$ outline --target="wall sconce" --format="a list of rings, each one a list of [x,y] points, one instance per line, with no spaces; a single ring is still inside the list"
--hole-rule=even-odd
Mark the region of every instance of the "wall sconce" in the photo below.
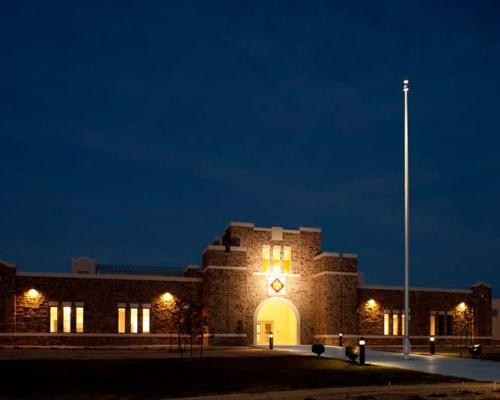
[[[164,302],[169,303],[173,301],[174,300],[174,296],[169,292],[165,292],[161,297],[161,298]]]
[[[377,303],[373,298],[371,299],[369,299],[366,304],[367,304],[367,305],[370,310],[372,310],[376,307]]]
[[[463,312],[467,309],[467,306],[465,302],[461,302],[457,307],[458,311]]]
[[[36,289],[32,288],[26,292],[26,296],[30,299],[33,300],[37,299],[40,295],[40,294]]]

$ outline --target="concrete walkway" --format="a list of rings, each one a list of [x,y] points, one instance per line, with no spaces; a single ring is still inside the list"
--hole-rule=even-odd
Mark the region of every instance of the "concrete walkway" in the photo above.
[[[403,360],[402,353],[382,351],[367,349],[366,354],[366,362],[370,364],[407,369],[423,372],[471,379],[492,382],[500,382],[500,362],[482,360],[464,359],[440,356],[412,355],[409,360]],[[325,353],[321,356],[325,357],[346,360],[343,347],[333,346],[325,346]],[[307,355],[312,355],[311,349],[311,345],[298,345],[296,346],[275,346],[276,349]]]

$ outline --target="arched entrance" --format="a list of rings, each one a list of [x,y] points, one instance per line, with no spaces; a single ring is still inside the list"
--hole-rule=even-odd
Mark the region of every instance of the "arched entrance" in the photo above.
[[[293,303],[286,299],[278,297],[271,297],[259,304],[254,314],[254,343],[259,345],[264,345],[269,343],[269,332],[273,331],[274,344],[279,345],[294,345],[299,343],[300,325],[300,316],[297,309]]]

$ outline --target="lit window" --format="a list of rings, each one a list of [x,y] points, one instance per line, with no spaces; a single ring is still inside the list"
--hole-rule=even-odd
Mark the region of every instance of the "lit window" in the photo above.
[[[291,273],[291,247],[287,246],[285,246],[283,252],[283,271],[286,275],[287,274]]]
[[[58,332],[58,307],[54,306],[52,307],[50,307],[50,331],[51,333],[55,333]]]
[[[142,311],[142,332],[145,333],[150,333],[150,309],[148,308],[143,308]]]
[[[137,333],[138,331],[138,309],[134,307],[135,308],[130,308],[130,332],[133,333]]]
[[[397,314],[393,314],[393,335],[398,335],[399,333],[399,315]]]
[[[76,332],[78,333],[82,333],[84,330],[84,308],[81,306],[77,306],[76,309]]]
[[[264,245],[262,251],[262,271],[265,272],[269,272],[270,266],[270,246],[268,245]]]
[[[70,333],[71,331],[71,306],[64,306],[63,309],[63,332],[66,333]]]
[[[120,308],[122,307],[118,308],[118,333],[125,333],[125,308]]]
[[[405,335],[405,316],[403,313],[401,316],[401,335]]]
[[[429,334],[432,336],[435,336],[436,334],[436,316],[435,314],[431,314],[430,317],[430,330]]]
[[[281,246],[277,245],[273,246],[272,253],[272,271],[275,275],[281,272]]]
[[[390,314],[388,313],[384,313],[384,335],[389,335],[390,333]]]

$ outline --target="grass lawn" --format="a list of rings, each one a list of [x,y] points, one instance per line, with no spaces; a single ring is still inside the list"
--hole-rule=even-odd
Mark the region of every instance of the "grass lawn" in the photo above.
[[[0,361],[0,398],[71,399],[118,399],[160,398],[236,392],[263,392],[267,391],[344,386],[370,385],[403,384],[450,382],[460,382],[464,379],[454,378],[376,366],[359,366],[350,364],[344,361],[304,356],[283,355],[281,356],[190,359],[137,359],[115,360],[18,360]]]

